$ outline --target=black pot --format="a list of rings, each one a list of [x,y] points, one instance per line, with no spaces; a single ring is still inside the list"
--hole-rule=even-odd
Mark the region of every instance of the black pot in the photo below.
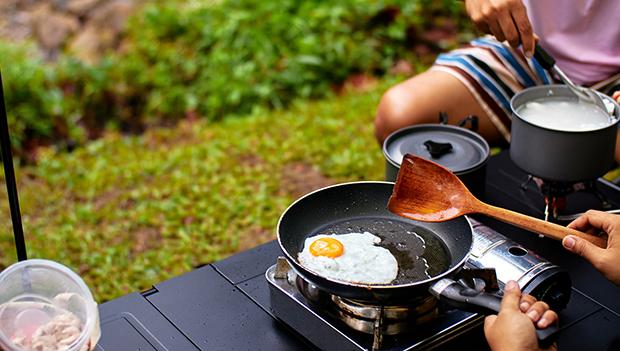
[[[400,129],[390,134],[383,144],[383,151],[386,161],[385,177],[387,181],[395,181],[404,155],[408,153],[433,161],[453,171],[475,196],[480,198],[484,197],[486,178],[486,166],[490,152],[488,143],[478,134],[462,127],[443,124],[423,124]],[[472,120],[472,130],[477,127],[477,117],[469,117],[458,124],[462,125],[468,120]]]
[[[568,87],[561,85],[546,85],[525,89],[514,96],[511,101],[512,116],[511,131],[510,156],[514,163],[527,173],[545,180],[564,182],[576,182],[596,179],[609,171],[614,163],[614,156],[620,109],[611,98],[604,97],[615,104],[614,121],[604,128],[588,131],[562,131],[545,128],[526,121],[516,112],[521,106],[530,101],[556,97],[576,99]]]

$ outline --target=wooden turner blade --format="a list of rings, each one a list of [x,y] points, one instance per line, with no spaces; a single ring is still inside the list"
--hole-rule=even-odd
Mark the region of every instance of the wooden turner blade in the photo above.
[[[595,236],[509,210],[489,205],[479,200],[473,195],[453,172],[431,161],[407,153],[403,159],[394,189],[388,203],[388,207],[390,211],[403,217],[426,222],[435,222],[446,221],[466,214],[477,213],[486,215],[516,226],[561,241],[566,235],[574,235],[589,241],[598,246],[604,248],[608,247],[606,238]]]

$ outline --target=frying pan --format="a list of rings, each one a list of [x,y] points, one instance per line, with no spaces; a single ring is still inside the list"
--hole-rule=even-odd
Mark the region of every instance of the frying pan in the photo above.
[[[299,275],[322,290],[346,298],[367,302],[393,304],[415,300],[421,296],[428,296],[429,286],[441,279],[456,274],[465,263],[473,243],[472,227],[466,217],[460,217],[446,222],[436,223],[419,222],[401,217],[389,212],[387,205],[394,186],[393,182],[365,181],[339,184],[317,190],[304,196],[293,203],[280,217],[277,227],[277,238],[280,246],[290,264]],[[304,267],[298,261],[298,253],[302,251],[306,238],[320,234],[342,234],[367,231],[383,239],[379,245],[388,249],[396,258],[399,264],[399,275],[391,284],[381,285],[343,282],[323,276]],[[427,262],[429,267],[427,271],[421,270],[419,265],[425,263],[415,256],[422,256]],[[424,239],[426,248],[423,247],[420,237]]]

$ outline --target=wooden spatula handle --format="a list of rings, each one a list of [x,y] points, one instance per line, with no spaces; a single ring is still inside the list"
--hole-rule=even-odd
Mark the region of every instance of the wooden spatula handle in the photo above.
[[[607,242],[604,238],[588,234],[569,228],[556,224],[545,221],[516,212],[493,206],[480,202],[481,206],[475,210],[479,212],[502,221],[516,226],[526,230],[541,234],[552,239],[561,240],[568,235],[574,235],[590,242],[599,247],[603,248],[607,248]]]

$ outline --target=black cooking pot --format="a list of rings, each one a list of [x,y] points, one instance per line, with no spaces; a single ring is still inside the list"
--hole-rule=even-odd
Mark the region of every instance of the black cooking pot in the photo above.
[[[478,121],[476,116],[470,116],[460,122],[458,127],[445,124],[425,124],[412,126],[400,129],[390,134],[383,144],[383,151],[386,162],[385,177],[387,181],[395,181],[404,155],[408,153],[433,161],[449,169],[456,174],[472,193],[479,198],[484,198],[486,178],[486,166],[490,153],[489,144],[476,132]],[[467,122],[471,122],[471,127],[473,131],[463,128]],[[442,123],[446,122],[444,117]]]
[[[620,110],[617,104],[610,97],[601,96],[615,104],[614,119],[608,126],[594,130],[584,131],[563,131],[550,129],[533,124],[523,119],[517,111],[522,106],[530,101],[554,98],[575,99],[574,94],[565,85],[545,85],[525,89],[514,96],[511,101],[512,116],[511,131],[510,156],[514,163],[527,173],[545,180],[567,182],[575,182],[596,179],[608,172],[614,163],[614,155]]]

